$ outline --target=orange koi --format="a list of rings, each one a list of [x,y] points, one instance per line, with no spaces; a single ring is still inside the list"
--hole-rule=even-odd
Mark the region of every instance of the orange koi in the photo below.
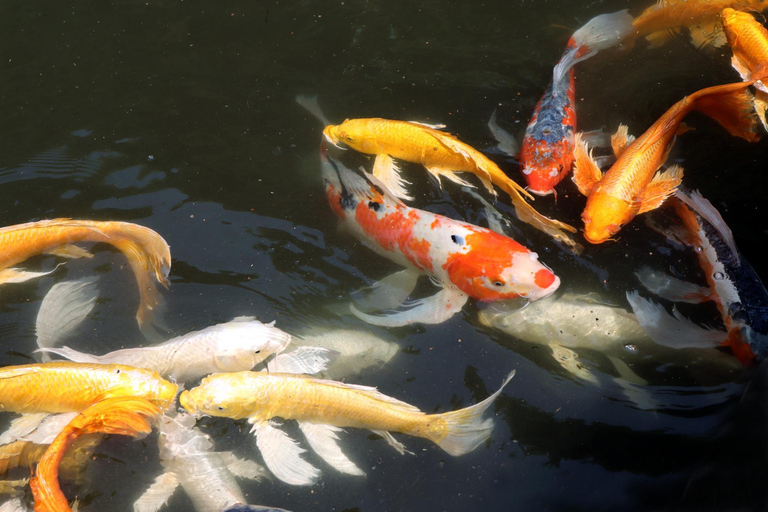
[[[21,270],[12,266],[37,255],[46,254],[67,258],[91,258],[93,254],[74,244],[81,242],[101,242],[111,244],[125,254],[138,283],[140,296],[140,305],[136,316],[140,326],[145,329],[153,322],[153,311],[162,308],[163,300],[152,279],[166,287],[168,283],[167,277],[171,266],[170,247],[159,234],[149,228],[126,222],[104,222],[66,219],[60,218],[0,228],[0,245],[3,249],[0,259],[0,284],[23,282],[48,273]]]
[[[405,187],[409,183],[401,177],[394,158],[424,165],[429,172],[439,180],[444,178],[464,186],[473,186],[456,174],[460,172],[468,172],[476,175],[488,191],[495,195],[494,184],[508,194],[515,208],[518,218],[573,248],[577,245],[566,232],[576,232],[575,227],[541,215],[525,200],[533,198],[527,191],[511,179],[492,161],[478,151],[449,134],[439,130],[443,125],[429,126],[417,123],[376,118],[364,119],[347,119],[342,124],[326,126],[323,132],[326,139],[336,146],[342,143],[362,153],[376,155],[372,173],[399,199],[412,200]]]
[[[178,386],[160,377],[156,372],[122,365],[63,362],[53,362],[0,368],[0,411],[24,413],[33,412],[59,413],[66,412],[79,412],[106,398],[122,396],[138,396],[150,401],[165,409],[169,407],[175,396]]]
[[[732,60],[732,65],[744,81],[752,79],[753,73],[761,74],[768,64],[768,30],[750,14],[728,8],[722,11],[722,19],[726,37],[733,53]],[[755,85],[755,109],[763,124],[768,130],[768,123],[766,119],[766,111],[768,107],[768,87],[759,80]]]
[[[656,4],[648,8],[632,21],[638,37],[647,37],[652,46],[658,46],[675,33],[682,27],[688,27],[692,41],[697,47],[710,44],[716,47],[722,46],[727,42],[719,18],[722,10],[729,7],[743,11],[762,11],[768,8],[768,0],[659,0]]]
[[[680,100],[666,112],[637,140],[628,135],[626,126],[622,125],[612,138],[611,142],[617,161],[604,175],[582,141],[580,134],[576,134],[574,181],[582,194],[588,196],[587,203],[582,215],[584,223],[584,236],[589,242],[597,244],[609,240],[625,225],[637,215],[657,208],[675,191],[681,182],[683,171],[680,166],[675,165],[660,173],[656,173],[666,160],[677,134],[685,130],[681,125],[683,118],[693,110],[697,110],[713,118],[732,134],[752,142],[759,139],[757,132],[757,119],[753,111],[753,97],[746,89],[752,82],[716,86],[700,90]]]
[[[30,484],[35,500],[35,512],[71,512],[68,501],[58,484],[59,465],[69,446],[82,435],[95,433],[114,434],[136,437],[147,435],[151,430],[150,421],[158,417],[161,412],[159,408],[143,398],[133,397],[118,397],[104,400],[93,405],[74,418],[54,440],[43,455],[33,473]]]

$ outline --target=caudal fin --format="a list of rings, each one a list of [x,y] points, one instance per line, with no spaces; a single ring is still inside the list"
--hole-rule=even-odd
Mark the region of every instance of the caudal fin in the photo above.
[[[164,238],[151,229],[131,223],[118,223],[117,227],[108,234],[112,238],[109,242],[125,254],[136,278],[139,289],[140,303],[136,317],[140,327],[145,333],[152,333],[155,326],[162,327],[162,322],[159,317],[165,305],[164,300],[157,287],[158,283],[167,288],[171,261],[170,249]]]
[[[618,45],[635,31],[632,24],[633,18],[626,9],[617,12],[599,15],[591,19],[583,26],[574,33],[571,39],[576,46],[585,46],[590,52],[595,52]]]
[[[730,134],[744,139],[750,142],[757,142],[760,138],[758,127],[760,122],[754,107],[754,97],[747,89],[748,83],[740,83],[712,87],[694,93],[691,97],[695,102],[695,109],[712,118],[727,130]]]
[[[499,390],[478,404],[459,410],[438,415],[446,424],[445,436],[440,439],[433,439],[441,448],[451,455],[456,456],[462,455],[470,452],[489,438],[494,426],[492,418],[483,419],[483,414],[500,394],[506,385],[514,376],[516,372],[512,371],[505,380]]]

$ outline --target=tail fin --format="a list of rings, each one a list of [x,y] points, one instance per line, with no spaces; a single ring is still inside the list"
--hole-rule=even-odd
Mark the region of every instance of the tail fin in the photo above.
[[[478,404],[459,410],[438,415],[446,424],[445,436],[441,439],[433,439],[441,448],[451,455],[456,456],[462,455],[470,452],[485,441],[490,435],[494,426],[492,418],[483,420],[482,415],[500,394],[506,385],[514,376],[516,372],[512,371],[505,380],[499,390]]]
[[[747,89],[749,82],[734,84],[729,84],[707,88],[690,95],[695,103],[694,108],[715,120],[732,135],[740,137],[750,142],[755,142],[759,140],[758,127],[759,120],[754,109],[754,97]]]
[[[632,24],[633,18],[626,9],[620,11],[608,14],[602,14],[593,18],[573,34],[571,41],[577,46],[582,46],[587,47],[589,51],[595,52],[618,45],[635,31]]]
[[[56,438],[43,455],[30,481],[30,486],[34,496],[36,510],[50,512],[71,512],[68,502],[61,489],[58,481],[59,465],[68,447],[81,435],[89,433],[99,433],[118,434],[137,437],[147,434],[152,430],[148,418],[155,418],[160,415],[160,409],[145,399],[134,397],[117,397],[103,400],[93,405],[74,418]]]
[[[65,346],[60,348],[52,347],[42,347],[34,352],[41,352],[44,354],[55,354],[68,360],[76,362],[89,363],[101,363],[101,357],[77,351],[71,348]],[[44,359],[50,360],[50,356],[46,358],[44,355]]]
[[[149,228],[129,223],[116,223],[119,225],[110,231],[110,243],[116,247],[125,254],[136,278],[140,295],[140,304],[136,317],[140,327],[145,332],[152,331],[153,325],[162,326],[159,313],[163,310],[165,304],[162,296],[156,286],[155,281],[167,288],[171,261],[170,249],[166,241],[157,233]]]

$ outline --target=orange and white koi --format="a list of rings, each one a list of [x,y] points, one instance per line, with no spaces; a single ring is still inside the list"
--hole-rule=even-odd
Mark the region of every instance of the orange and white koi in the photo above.
[[[664,164],[685,116],[693,110],[697,110],[713,118],[733,135],[752,142],[760,138],[757,132],[757,119],[753,110],[753,98],[747,89],[749,82],[716,86],[700,90],[680,100],[668,110],[637,140],[627,134],[627,126],[621,125],[611,141],[617,160],[604,175],[581,140],[580,134],[576,134],[574,181],[582,194],[589,197],[582,215],[585,239],[596,244],[609,240],[637,215],[657,208],[676,190],[682,179],[682,167],[675,165],[657,174],[658,169]]]
[[[632,21],[636,36],[647,38],[653,47],[662,43],[682,27],[687,27],[693,43],[698,47],[706,45],[723,46],[726,40],[719,17],[724,8],[731,8],[743,11],[753,11],[758,12],[768,9],[768,0],[660,0],[642,13]]]
[[[418,123],[375,118],[365,119],[347,119],[342,124],[326,126],[323,132],[325,139],[337,146],[343,144],[363,153],[376,155],[372,174],[383,183],[396,198],[407,200],[413,199],[406,191],[407,182],[401,177],[395,159],[421,164],[439,181],[444,178],[464,186],[472,186],[456,173],[468,172],[477,176],[488,191],[495,195],[494,184],[508,194],[514,206],[518,218],[574,249],[576,244],[567,232],[576,232],[572,226],[547,217],[537,212],[525,199],[533,197],[503,172],[495,163],[478,151],[449,134],[441,131],[442,125],[430,126]]]
[[[323,154],[323,175],[328,199],[332,209],[346,226],[370,249],[407,268],[375,284],[369,304],[383,310],[400,306],[415,288],[418,277],[426,274],[442,289],[434,296],[414,302],[409,310],[378,316],[368,315],[351,306],[352,312],[360,318],[375,325],[400,326],[415,322],[432,324],[443,322],[462,309],[469,297],[486,302],[521,297],[535,300],[551,294],[560,284],[559,278],[548,268],[538,261],[538,256],[514,240],[487,229],[407,206],[390,194],[385,186],[379,185],[381,192],[364,179]],[[374,176],[368,177],[378,183]]]
[[[725,34],[732,51],[732,65],[744,80],[751,80],[754,74],[765,74],[765,70],[768,65],[768,30],[750,14],[727,8],[722,11],[722,20]],[[768,107],[768,87],[759,79],[755,84],[755,109],[763,125],[767,130],[766,111]]]
[[[374,388],[292,374],[256,372],[243,372],[211,375],[202,380],[201,385],[180,395],[180,403],[191,414],[241,419],[246,418],[253,426],[257,444],[268,467],[279,479],[295,485],[313,484],[320,472],[299,456],[304,450],[269,421],[276,417],[296,421],[315,452],[337,470],[354,475],[364,474],[337,446],[339,426],[368,429],[382,436],[402,454],[406,448],[392,437],[390,431],[429,439],[454,457],[469,453],[489,438],[493,428],[493,420],[483,418],[483,414],[514,375],[514,370],[505,380],[500,389],[483,401],[467,408],[440,414],[426,414],[414,406],[385,395]]]
[[[116,434],[134,437],[146,436],[151,430],[150,422],[159,416],[161,412],[157,406],[142,398],[134,397],[117,397],[103,400],[93,405],[74,418],[54,440],[43,455],[33,473],[30,484],[35,500],[35,512],[71,512],[68,500],[61,490],[58,480],[59,465],[71,444],[82,435],[95,433]]]
[[[163,379],[155,372],[121,365],[115,365],[63,362],[46,363],[12,366],[0,368],[0,411],[24,413],[33,412],[57,413],[82,411],[93,404],[106,398],[121,396],[134,396],[144,398],[165,409],[170,406],[177,392],[177,385]]]
[[[672,316],[661,306],[641,297],[635,292],[628,292],[627,297],[638,319],[646,331],[657,343],[674,348],[708,348],[720,345],[729,347],[739,360],[746,365],[764,360],[768,355],[768,292],[756,272],[738,251],[730,229],[714,206],[696,191],[689,193],[678,190],[670,202],[682,223],[682,229],[667,228],[667,236],[693,249],[708,286],[698,286],[655,271],[644,269],[638,273],[639,279],[647,289],[668,300],[695,304],[710,301],[716,305],[726,330],[700,327],[676,312]]]
[[[169,246],[159,234],[148,228],[127,222],[105,222],[65,219],[54,219],[0,228],[0,247],[4,248],[0,256],[0,284],[27,281],[47,273],[21,270],[12,266],[37,255],[47,254],[68,258],[88,258],[93,257],[88,251],[73,244],[81,242],[99,242],[111,244],[125,254],[137,281],[140,297],[140,304],[136,317],[141,328],[148,328],[153,321],[153,313],[162,306],[163,300],[153,280],[167,287],[171,261]]]
[[[632,18],[626,9],[615,13],[600,15],[594,18],[574,33],[567,45],[564,53],[554,70],[552,82],[536,106],[523,138],[520,156],[521,169],[528,186],[529,191],[538,195],[546,195],[554,193],[554,187],[570,173],[573,162],[574,133],[576,128],[574,73],[574,65],[595,55],[598,51],[619,44],[632,30]]]

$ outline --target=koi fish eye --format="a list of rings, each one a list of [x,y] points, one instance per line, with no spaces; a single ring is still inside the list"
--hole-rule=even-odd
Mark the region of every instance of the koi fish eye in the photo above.
[[[345,136],[345,140],[348,142],[352,142],[353,140],[354,139],[350,136]]]
[[[217,406],[217,409],[220,411],[224,411],[225,409],[225,407],[221,406]]]
[[[492,281],[493,286],[500,287],[504,286],[505,284],[505,282],[504,281],[500,279],[495,279],[497,280]]]
[[[254,351],[255,354],[259,354],[261,351],[262,350],[258,350]]]

